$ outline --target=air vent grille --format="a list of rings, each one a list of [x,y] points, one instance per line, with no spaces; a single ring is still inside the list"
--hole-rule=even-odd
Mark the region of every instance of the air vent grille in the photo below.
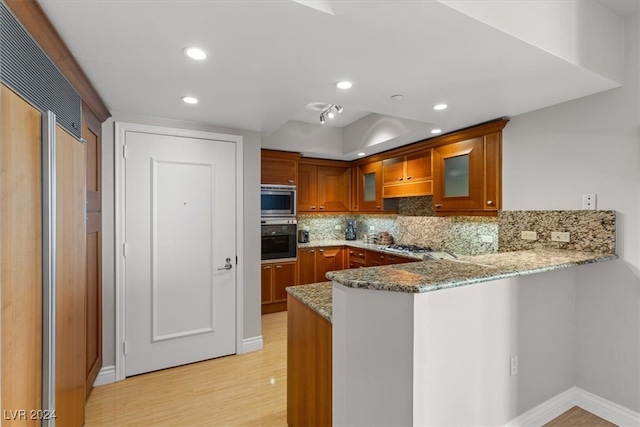
[[[36,107],[45,112],[50,110],[56,114],[58,124],[77,137],[81,139],[81,100],[80,96],[8,9],[4,3],[0,0],[0,80],[22,96]]]

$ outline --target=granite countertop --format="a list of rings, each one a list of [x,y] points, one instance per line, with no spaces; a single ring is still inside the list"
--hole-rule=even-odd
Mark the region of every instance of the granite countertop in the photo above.
[[[580,265],[617,259],[618,255],[558,249],[534,249],[529,250],[462,257],[457,260],[447,260],[427,261],[395,265],[335,271],[327,273],[327,278],[348,287],[398,292],[415,293],[427,292],[467,285],[510,277],[532,274]]]
[[[423,260],[424,258],[423,254],[412,253],[402,252],[404,253],[394,252],[390,252],[383,249],[390,245],[381,245],[370,243],[365,243],[361,240],[315,240],[308,243],[298,243],[298,249],[323,247],[340,246],[347,246],[357,248],[370,250],[382,253],[391,254],[410,258],[414,258],[417,260]]]
[[[286,287],[286,291],[291,295],[312,309],[330,322],[332,321],[332,282],[329,281],[312,284]]]

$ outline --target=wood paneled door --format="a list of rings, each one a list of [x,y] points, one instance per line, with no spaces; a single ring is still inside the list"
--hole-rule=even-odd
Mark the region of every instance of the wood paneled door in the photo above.
[[[86,271],[85,302],[86,314],[86,350],[85,399],[89,394],[94,382],[102,366],[102,298],[101,277],[102,273],[101,256],[101,170],[100,166],[101,134],[101,124],[91,110],[83,102],[83,126],[82,133],[86,143]]]
[[[1,263],[0,277],[2,304],[1,322],[1,379],[2,413],[10,415],[2,420],[2,426],[40,426],[39,420],[12,420],[11,411],[35,409],[41,408],[42,378],[42,228],[41,113],[3,84],[1,88],[0,151],[1,178],[0,191],[0,223],[1,241],[0,245]]]

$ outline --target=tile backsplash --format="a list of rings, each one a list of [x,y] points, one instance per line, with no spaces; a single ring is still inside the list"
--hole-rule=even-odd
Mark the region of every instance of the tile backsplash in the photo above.
[[[498,216],[499,236],[499,252],[522,250],[545,247],[609,253],[615,253],[616,216],[615,211],[601,211],[578,210],[574,211],[501,211]],[[570,242],[566,243],[551,241],[551,235],[553,231],[560,232],[569,232]],[[536,231],[536,240],[525,240],[521,238],[521,231]]]

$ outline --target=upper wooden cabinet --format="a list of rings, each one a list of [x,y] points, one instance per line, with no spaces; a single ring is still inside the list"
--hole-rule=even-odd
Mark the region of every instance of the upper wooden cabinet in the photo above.
[[[296,185],[298,173],[298,162],[300,155],[296,153],[267,150],[261,150],[261,184],[268,184]]]
[[[501,132],[494,132],[473,138],[444,145],[434,149],[434,185],[433,199],[434,209],[437,213],[447,215],[462,214],[485,215],[494,215],[501,207]]]
[[[432,149],[421,150],[421,151],[405,155],[389,158],[382,161],[382,172],[383,184],[382,197],[385,198],[431,195],[433,191],[432,170]]]
[[[298,212],[344,212],[349,211],[350,183],[350,168],[347,163],[342,162],[326,161],[315,159],[301,159],[298,168]]]
[[[357,211],[383,211],[382,188],[382,161],[376,161],[364,164],[355,167],[356,172],[355,176],[356,182],[356,199],[352,210]]]

